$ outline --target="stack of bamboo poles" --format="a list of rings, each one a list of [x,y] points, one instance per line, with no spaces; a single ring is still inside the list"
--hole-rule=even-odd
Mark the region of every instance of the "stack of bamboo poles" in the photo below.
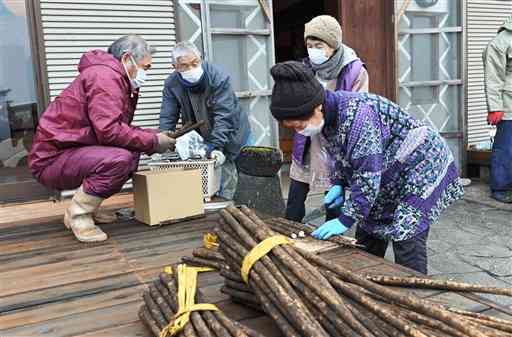
[[[162,332],[167,326],[175,320],[177,311],[179,313],[178,285],[175,277],[163,272],[143,294],[144,303],[139,310],[139,317],[151,332],[155,336],[170,336]],[[176,335],[183,337],[264,337],[264,336],[229,318],[221,311],[193,311],[190,316],[190,322]],[[204,302],[204,297],[198,288],[196,294],[196,302]]]
[[[421,337],[433,337],[448,336],[461,337],[512,336],[512,322],[493,318],[488,316],[447,309],[442,306],[422,299],[414,295],[379,283],[397,285],[394,279],[365,277],[313,254],[301,250],[287,244],[277,245],[254,264],[248,275],[248,283],[242,282],[238,275],[248,255],[259,243],[276,234],[253,212],[244,206],[240,209],[230,207],[222,211],[222,218],[216,231],[220,242],[219,249],[230,269],[220,271],[232,289],[251,296],[236,296],[237,300],[262,308],[277,324],[286,337],[324,337],[331,336],[400,337],[404,336]]]

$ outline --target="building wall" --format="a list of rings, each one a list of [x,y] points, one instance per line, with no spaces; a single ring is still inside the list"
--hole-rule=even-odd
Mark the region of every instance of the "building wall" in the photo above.
[[[140,0],[136,1],[112,0],[102,2],[86,0],[40,0],[40,10],[42,25],[42,36],[50,99],[53,100],[62,90],[68,86],[78,73],[77,66],[81,56],[84,52],[94,49],[101,49],[106,50],[112,42],[123,35],[136,33],[144,38],[153,46],[157,48],[157,52],[153,57],[153,65],[148,74],[149,78],[146,85],[141,89],[140,97],[134,120],[136,126],[157,128],[164,80],[169,74],[171,66],[170,59],[170,51],[175,42],[176,38],[174,19],[174,6],[172,0]]]

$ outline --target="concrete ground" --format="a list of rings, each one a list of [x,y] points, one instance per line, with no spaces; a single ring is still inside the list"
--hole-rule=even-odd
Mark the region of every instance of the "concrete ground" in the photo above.
[[[436,277],[480,284],[488,286],[507,287],[512,287],[512,205],[508,205],[497,202],[490,198],[487,185],[474,181],[470,186],[466,187],[464,200],[458,202],[444,212],[439,222],[433,225],[430,230],[428,245],[429,275]],[[314,194],[307,199],[307,214],[313,209],[321,205],[324,195]],[[483,295],[497,302],[512,307],[512,298],[507,298],[503,296]],[[282,175],[283,194],[287,195],[289,182],[286,172]],[[390,244],[387,251],[386,259],[393,261],[393,251]],[[315,223],[321,224],[323,219],[316,219]],[[353,236],[353,229],[346,235]]]

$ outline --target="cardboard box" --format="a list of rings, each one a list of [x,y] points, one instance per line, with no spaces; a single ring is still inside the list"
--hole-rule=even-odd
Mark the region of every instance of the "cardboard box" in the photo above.
[[[204,207],[201,175],[199,170],[167,169],[166,170],[144,171],[138,172],[134,174],[133,178],[135,209],[135,218],[140,221],[151,226],[163,223],[196,216],[204,214]]]

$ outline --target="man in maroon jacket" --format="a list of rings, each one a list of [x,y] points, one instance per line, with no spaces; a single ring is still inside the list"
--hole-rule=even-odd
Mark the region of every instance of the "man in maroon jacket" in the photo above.
[[[41,117],[29,158],[29,164],[33,174],[39,182],[49,188],[59,190],[78,189],[65,213],[64,224],[71,229],[78,240],[84,242],[93,242],[107,240],[107,235],[94,223],[107,223],[116,220],[112,215],[97,212],[103,200],[118,192],[137,168],[140,153],[165,152],[173,145],[174,139],[150,129],[142,129],[131,125],[138,98],[139,89],[146,79],[146,72],[151,66],[153,50],[140,36],[130,35],[119,39],[110,46],[107,52],[100,50],[89,51],[83,55],[78,66],[79,74],[75,79],[48,107]]]

